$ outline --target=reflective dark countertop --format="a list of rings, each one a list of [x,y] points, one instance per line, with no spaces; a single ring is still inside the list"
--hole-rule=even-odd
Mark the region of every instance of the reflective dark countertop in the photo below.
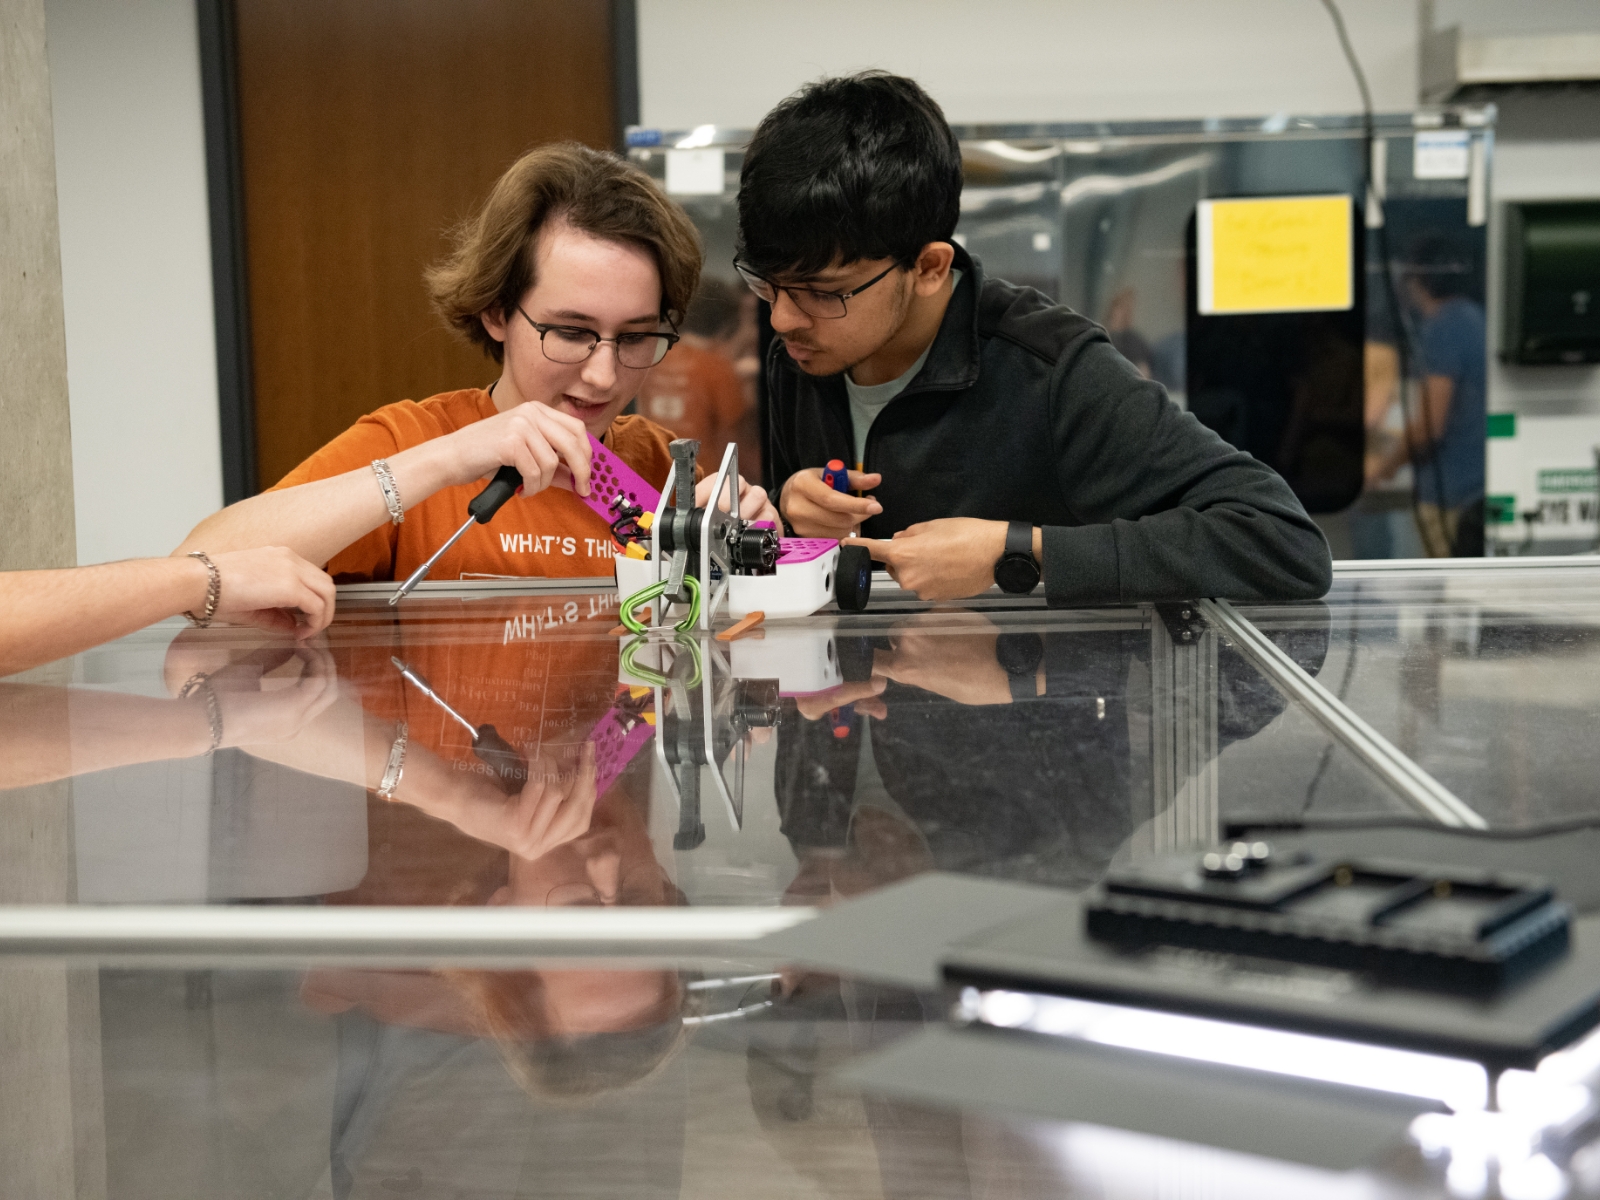
[[[930,873],[1077,892],[1118,864],[1215,841],[1231,825],[1442,826],[1519,831],[1594,817],[1595,629],[1600,627],[1600,564],[1343,571],[1326,602],[1277,606],[1186,604],[1061,611],[995,597],[938,609],[883,590],[868,613],[779,622],[729,644],[702,635],[618,637],[615,592],[589,582],[426,590],[394,611],[370,589],[348,590],[328,634],[303,648],[170,623],[0,685],[0,1036],[13,1103],[0,1102],[0,1153],[55,1194],[130,1197],[573,1196],[1432,1196],[1477,1194],[1426,1156],[1402,1120],[1380,1154],[1335,1166],[1286,1135],[1193,1143],[1133,1117],[1046,1119],[1026,1106],[908,1098],[840,1073],[867,1055],[948,1025],[951,996],[873,972],[799,966],[760,948],[764,934]],[[1581,1148],[1555,1166],[1565,1195],[1600,1194],[1600,1158]],[[1554,1196],[1530,1167],[1502,1189]]]
[[[305,647],[265,644],[249,633],[157,627],[79,657],[65,683],[0,683],[0,784],[49,788],[72,815],[73,888],[11,893],[12,902],[106,904],[272,902],[365,905],[595,904],[768,905],[851,895],[931,868],[1072,887],[1094,880],[1116,853],[1203,840],[1222,813],[1298,815],[1317,771],[1316,812],[1410,812],[1215,628],[1184,625],[1178,606],[1050,612],[1040,608],[892,611],[784,622],[727,645],[705,637],[667,640],[666,659],[699,665],[657,695],[650,667],[626,671],[610,593],[576,591],[523,597],[418,598],[397,614],[381,602],[347,599],[328,635]],[[1324,672],[1333,621],[1321,605],[1299,608],[1276,640],[1312,675]],[[402,724],[408,741],[394,802],[375,796]],[[1001,655],[1027,674],[1014,687]]]

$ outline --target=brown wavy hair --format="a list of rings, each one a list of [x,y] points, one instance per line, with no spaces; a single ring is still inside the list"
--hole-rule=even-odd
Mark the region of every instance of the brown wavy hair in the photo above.
[[[507,317],[536,280],[536,255],[540,231],[555,219],[596,237],[638,246],[653,255],[661,281],[661,317],[676,329],[698,284],[703,255],[699,234],[682,209],[667,198],[646,173],[616,155],[571,142],[545,144],[526,153],[502,175],[477,213],[452,231],[453,251],[423,274],[433,307],[451,328],[501,362],[504,346],[489,335],[479,316],[488,311]]]

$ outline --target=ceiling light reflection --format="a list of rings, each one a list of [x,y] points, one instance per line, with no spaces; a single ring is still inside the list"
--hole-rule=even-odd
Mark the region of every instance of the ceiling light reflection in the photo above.
[[[711,145],[715,139],[716,126],[711,124],[704,124],[696,127],[688,134],[675,143],[675,149],[692,149],[705,147]]]

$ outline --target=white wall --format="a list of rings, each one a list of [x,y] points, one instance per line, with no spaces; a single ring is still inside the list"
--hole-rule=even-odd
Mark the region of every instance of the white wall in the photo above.
[[[1327,13],[1317,0],[1011,0],[996,4],[964,0],[811,0],[804,4],[753,3],[748,0],[638,0],[641,114],[643,125],[673,130],[708,123],[751,128],[774,103],[811,78],[877,66],[915,76],[942,105],[951,122],[1061,121],[1346,112],[1359,110],[1359,98]],[[1415,0],[1342,0],[1341,6],[1379,109],[1406,110],[1416,105],[1418,20]]]
[[[46,0],[46,16],[54,121],[79,563],[167,554],[200,518],[221,506],[222,494],[210,254],[195,0]]]

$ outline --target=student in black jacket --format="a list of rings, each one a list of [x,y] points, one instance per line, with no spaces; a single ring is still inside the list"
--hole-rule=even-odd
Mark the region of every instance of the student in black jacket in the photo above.
[[[962,184],[960,150],[938,106],[912,79],[873,72],[812,83],[764,117],[747,151],[741,175],[738,269],[755,293],[771,303],[775,339],[768,364],[771,475],[786,523],[798,535],[843,537],[856,533],[899,583],[927,600],[974,596],[996,582],[1009,591],[1030,592],[1042,579],[1051,604],[1080,605],[1217,596],[1245,600],[1311,599],[1326,593],[1332,575],[1328,544],[1280,476],[1199,424],[1114,351],[1101,327],[1033,290],[987,277],[979,262],[953,243]],[[850,495],[827,486],[821,471],[834,458],[853,465]]]

